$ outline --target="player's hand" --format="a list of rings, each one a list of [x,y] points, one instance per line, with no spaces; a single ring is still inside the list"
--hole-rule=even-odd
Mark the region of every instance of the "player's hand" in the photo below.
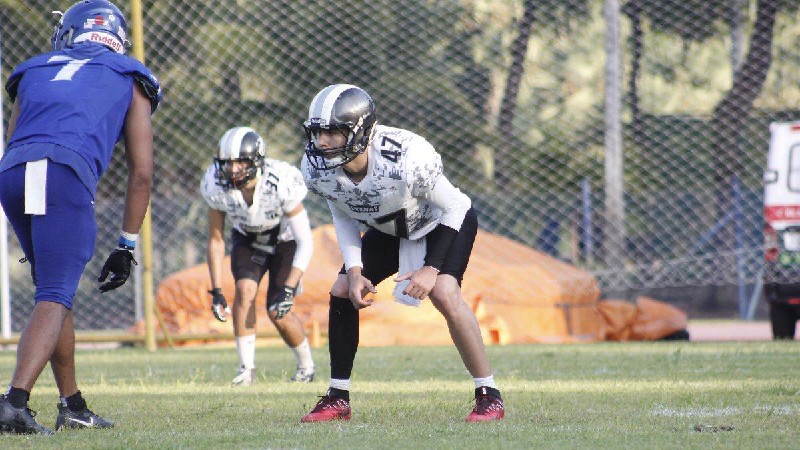
[[[395,278],[394,281],[399,282],[409,280],[409,283],[403,291],[404,294],[423,301],[428,295],[435,285],[438,274],[437,270],[430,266],[424,266],[416,271],[406,273]]]
[[[226,300],[220,288],[214,288],[208,292],[212,295],[212,301],[211,310],[217,320],[223,322],[227,321],[226,313],[230,314],[231,312]]]
[[[291,309],[293,305],[296,288],[288,286],[284,286],[281,299],[280,301],[272,305],[268,310],[276,312],[275,319],[282,319]]]
[[[99,290],[105,292],[115,289],[125,283],[130,276],[131,264],[138,265],[134,258],[131,250],[122,248],[116,248],[109,256],[103,266],[97,282],[104,282],[110,273],[111,275],[109,281],[100,285]]]
[[[348,272],[349,296],[351,301],[356,309],[361,309],[370,306],[373,302],[373,298],[364,298],[364,296],[370,293],[376,293],[377,291],[369,279],[361,275],[361,267],[353,267]]]

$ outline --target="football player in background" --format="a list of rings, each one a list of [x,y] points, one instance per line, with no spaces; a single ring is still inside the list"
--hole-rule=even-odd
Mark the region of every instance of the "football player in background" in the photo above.
[[[80,278],[94,251],[97,228],[94,213],[94,200],[99,180],[108,167],[116,142],[124,136],[128,176],[121,233],[117,248],[110,254],[101,271],[99,291],[105,292],[123,285],[129,276],[138,234],[149,203],[153,170],[153,140],[150,116],[162,97],[158,81],[143,64],[124,54],[126,43],[126,21],[119,9],[108,1],[92,0],[77,2],[63,14],[51,37],[52,51],[32,58],[20,64],[11,74],[5,87],[13,103],[8,132],[8,149],[0,163],[0,201],[29,263],[35,291],[33,312],[19,340],[16,365],[9,389],[0,399],[0,431],[24,434],[53,434],[52,430],[37,423],[28,407],[29,393],[49,360],[61,398],[54,428],[107,428],[114,425],[90,411],[77,385],[75,373],[73,301]]]
[[[221,289],[225,244],[223,234],[225,217],[229,216],[233,223],[232,232],[231,268],[235,282],[235,295],[232,312],[234,333],[240,362],[239,372],[232,382],[232,386],[248,386],[255,381],[256,317],[255,300],[260,279],[269,272],[269,284],[266,302],[268,315],[287,346],[291,348],[296,358],[296,371],[290,381],[312,382],[315,374],[313,359],[302,322],[291,310],[300,280],[309,263],[313,250],[313,241],[308,216],[302,202],[308,192],[298,168],[286,163],[265,157],[265,145],[260,135],[249,127],[234,127],[225,132],[220,140],[217,154],[201,182],[201,192],[208,205],[208,239],[207,258],[212,288],[212,312],[217,319],[224,322],[229,309]]]
[[[466,419],[470,422],[498,420],[504,417],[504,406],[492,374],[476,317],[462,297],[460,287],[477,231],[477,217],[470,200],[445,177],[439,155],[424,138],[407,130],[378,125],[374,102],[364,90],[353,85],[339,84],[326,87],[316,95],[310,105],[308,119],[304,124],[308,139],[305,158],[301,165],[308,188],[328,201],[344,265],[331,290],[328,333],[331,364],[330,388],[310,413],[302,418],[303,423],[351,419],[349,399],[350,379],[359,340],[359,309],[369,307],[373,301],[367,296],[384,279],[397,272],[395,295],[400,302],[416,306],[427,297],[445,318],[453,341],[474,382],[476,405]],[[365,224],[368,231],[361,237],[359,224]]]

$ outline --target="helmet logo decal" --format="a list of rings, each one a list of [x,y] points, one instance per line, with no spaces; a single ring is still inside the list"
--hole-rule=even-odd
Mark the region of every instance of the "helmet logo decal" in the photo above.
[[[124,46],[118,39],[109,33],[105,32],[87,32],[89,33],[84,33],[75,38],[73,42],[76,43],[88,41],[98,43],[107,46],[117,53],[124,53]]]

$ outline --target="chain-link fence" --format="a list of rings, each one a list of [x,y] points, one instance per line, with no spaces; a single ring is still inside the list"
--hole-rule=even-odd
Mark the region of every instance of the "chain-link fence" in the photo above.
[[[607,296],[674,288],[753,285],[762,266],[762,178],[771,121],[797,119],[800,96],[800,23],[796,0],[494,0],[212,1],[144,0],[145,61],[162,81],[166,98],[155,116],[157,166],[152,207],[155,282],[182,268],[204,262],[206,207],[196,189],[222,132],[233,126],[247,124],[267,138],[268,156],[299,164],[305,140],[301,125],[313,94],[328,84],[344,82],[363,86],[377,101],[380,123],[411,129],[428,138],[443,156],[447,175],[474,200],[482,227],[532,246],[594,273]],[[94,280],[119,231],[126,173],[119,151],[101,184],[97,201],[98,235],[96,251],[78,291],[75,323],[81,330],[128,327],[136,316],[131,285],[100,297]],[[67,9],[70,1],[0,0],[3,82],[17,63],[48,48],[53,9]],[[28,266],[11,264],[13,327],[19,331],[32,305]],[[314,225],[330,222],[324,203],[311,195],[307,203]],[[11,260],[22,256],[11,237]],[[737,298],[725,298],[719,303],[735,307]],[[118,1],[120,8],[129,12],[129,1]],[[3,98],[6,122],[11,107]]]

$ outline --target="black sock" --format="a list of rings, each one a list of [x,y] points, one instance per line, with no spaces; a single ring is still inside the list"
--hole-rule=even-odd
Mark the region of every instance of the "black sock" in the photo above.
[[[27,406],[27,403],[30,396],[30,392],[23,389],[18,388],[10,386],[6,394],[6,398],[8,399],[10,404],[15,408],[22,408]]]
[[[480,395],[488,395],[501,401],[502,399],[499,389],[483,386],[475,389],[475,396],[477,397]]]
[[[76,412],[80,411],[86,408],[86,403],[79,390],[76,393],[68,397],[64,398],[65,402],[67,406],[71,411]]]
[[[349,391],[330,387],[327,392],[326,396],[340,398],[347,400],[349,403]]]
[[[359,338],[359,315],[349,298],[331,296],[330,300],[328,337],[331,372],[331,379],[349,379],[352,371],[355,356],[357,351]]]

